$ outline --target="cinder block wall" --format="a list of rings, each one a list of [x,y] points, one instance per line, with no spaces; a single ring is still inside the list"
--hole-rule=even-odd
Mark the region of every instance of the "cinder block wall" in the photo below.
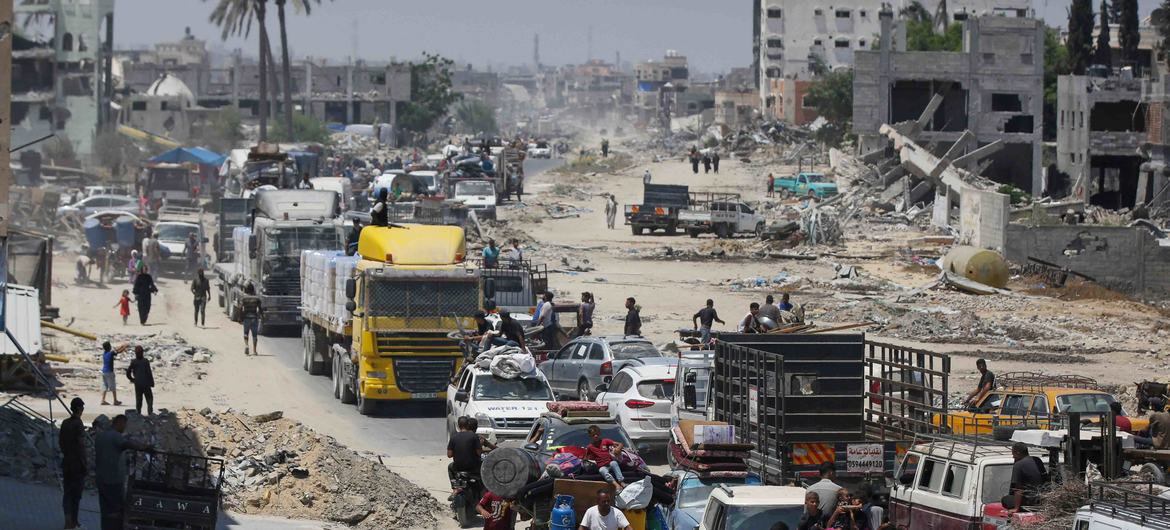
[[[1164,247],[1144,228],[1070,225],[1031,227],[1012,223],[1007,230],[1005,257],[1018,264],[1027,264],[1029,257],[1037,258],[1092,277],[1108,287],[1148,299],[1170,299],[1170,247]]]

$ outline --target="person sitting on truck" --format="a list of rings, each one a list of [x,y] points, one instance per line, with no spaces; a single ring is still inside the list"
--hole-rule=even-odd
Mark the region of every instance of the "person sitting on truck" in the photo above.
[[[482,446],[480,437],[471,427],[471,418],[464,416],[460,416],[457,421],[457,432],[450,436],[447,448],[447,455],[452,461],[448,466],[449,479],[453,479],[458,472],[466,472],[478,477],[482,461]]]
[[[964,399],[964,406],[972,406],[977,402],[979,397],[992,391],[995,387],[995,375],[987,369],[987,361],[981,358],[976,361],[976,367],[981,375],[977,387],[970,392]]]
[[[370,208],[371,225],[384,227],[388,225],[388,207],[387,203],[388,197],[388,190],[385,188],[378,188],[376,195],[376,203]]]
[[[709,344],[711,336],[711,330],[713,323],[717,322],[723,325],[727,324],[719,318],[712,299],[707,299],[705,307],[694,314],[692,320],[693,328],[700,330],[700,344],[704,346]]]
[[[358,243],[360,239],[360,233],[363,228],[359,219],[354,218],[352,221],[352,228],[347,237],[346,244],[346,256],[354,256],[357,252]]]
[[[736,330],[741,333],[763,333],[758,317],[761,308],[757,302],[752,302],[749,307],[749,312],[743,317]]]
[[[818,504],[819,511],[827,516],[835,506],[837,501],[837,492],[841,489],[840,485],[833,482],[836,476],[836,471],[834,462],[824,462],[819,469],[820,481],[805,489],[809,492],[817,494],[819,499]]]
[[[790,293],[783,293],[782,296],[781,301],[778,307],[781,311],[785,311],[790,312],[794,309],[794,305],[790,302]]]
[[[1002,504],[1009,516],[1017,512],[1023,505],[1036,505],[1039,501],[1039,488],[1046,482],[1044,466],[1039,458],[1029,456],[1027,445],[1021,442],[1015,442],[1011,449],[1014,462],[1010,482],[1009,494],[1000,499]]]
[[[513,268],[518,268],[521,264],[523,260],[523,252],[520,246],[519,239],[513,237],[510,241],[511,247],[508,254],[508,258]]]
[[[501,319],[500,328],[503,338],[495,337],[490,341],[493,346],[498,346],[502,345],[519,347],[523,352],[528,352],[528,348],[524,340],[524,330],[520,323],[513,319],[509,311],[500,311],[499,315]]]
[[[650,184],[652,179],[651,171],[648,169],[644,171],[643,179],[643,183],[646,184]]]
[[[597,425],[590,425],[587,430],[591,442],[585,446],[586,459],[595,463],[603,479],[613,485],[618,491],[623,488],[624,477],[621,471],[619,462],[614,458],[614,454],[619,454],[623,448],[622,443],[603,437],[600,429]]]
[[[555,307],[553,303],[553,294],[550,292],[545,292],[542,296],[542,303],[537,306],[536,323],[542,327],[541,334],[545,349],[557,349],[557,334],[558,328]]]
[[[771,321],[772,325],[777,326],[781,323],[781,310],[774,302],[774,297],[770,294],[765,297],[765,304],[760,308],[759,317],[767,318]]]
[[[804,509],[798,525],[797,530],[823,530],[826,522],[826,518],[819,506],[820,497],[818,493],[813,491],[807,491],[805,496]]]
[[[308,172],[305,172],[302,176],[301,181],[296,185],[295,189],[302,190],[313,190],[314,188],[313,184],[310,181],[310,176]]]

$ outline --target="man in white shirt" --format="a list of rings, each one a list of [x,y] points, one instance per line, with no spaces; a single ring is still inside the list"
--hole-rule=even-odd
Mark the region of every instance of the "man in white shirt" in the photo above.
[[[632,530],[630,523],[621,511],[612,507],[612,496],[605,488],[597,491],[597,504],[586,511],[578,530]]]

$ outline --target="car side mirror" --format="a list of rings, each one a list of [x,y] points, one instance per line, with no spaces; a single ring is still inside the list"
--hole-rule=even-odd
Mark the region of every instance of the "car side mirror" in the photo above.
[[[357,307],[355,302],[351,299],[346,302],[345,307],[346,311],[352,314],[356,309]]]
[[[456,392],[454,397],[455,401],[465,403],[469,401],[469,393],[465,390],[460,390]]]
[[[524,449],[534,452],[539,451],[539,445],[535,443],[529,443],[525,445],[524,444]]]
[[[683,405],[686,410],[695,409],[697,405],[697,396],[696,385],[693,383],[686,383],[683,388]]]
[[[608,392],[609,387],[607,383],[602,383],[596,387],[596,392],[599,393],[603,393]]]
[[[355,280],[351,278],[346,280],[345,287],[345,297],[351,301],[356,297],[356,284]]]

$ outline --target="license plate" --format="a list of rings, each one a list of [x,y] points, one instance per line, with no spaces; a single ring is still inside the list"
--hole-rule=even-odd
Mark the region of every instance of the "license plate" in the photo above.
[[[430,393],[411,393],[411,399],[434,399],[438,397],[438,393]]]

